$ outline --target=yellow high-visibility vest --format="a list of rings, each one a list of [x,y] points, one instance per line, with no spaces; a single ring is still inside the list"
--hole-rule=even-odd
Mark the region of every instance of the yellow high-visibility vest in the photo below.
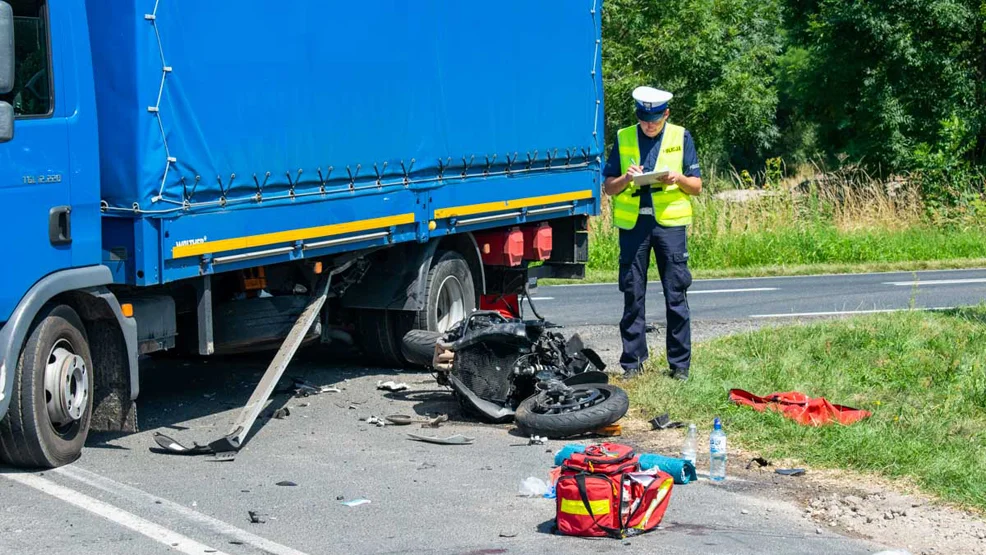
[[[669,185],[663,190],[652,188],[652,198],[655,218],[658,223],[667,227],[688,225],[692,223],[692,206],[687,194],[681,191],[678,185]],[[672,171],[683,173],[684,128],[666,122],[658,158],[654,171]],[[631,182],[629,186],[613,198],[613,221],[616,226],[623,229],[631,229],[635,226],[639,214],[640,196],[635,194],[639,188]],[[643,163],[643,158],[639,148],[637,125],[619,130],[617,138],[619,147],[622,174],[626,173],[633,159]]]

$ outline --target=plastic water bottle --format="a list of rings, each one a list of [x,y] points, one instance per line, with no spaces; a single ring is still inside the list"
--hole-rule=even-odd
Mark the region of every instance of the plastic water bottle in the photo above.
[[[714,428],[710,436],[710,468],[709,475],[711,480],[716,481],[723,481],[726,477],[727,453],[727,446],[726,435],[723,431],[720,419],[717,416],[714,421]]]
[[[697,428],[695,424],[690,424],[687,433],[684,443],[681,450],[681,459],[688,461],[694,466],[696,461],[697,445]]]

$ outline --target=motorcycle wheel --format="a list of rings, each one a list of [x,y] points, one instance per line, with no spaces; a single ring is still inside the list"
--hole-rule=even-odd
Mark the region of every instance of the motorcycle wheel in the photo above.
[[[442,336],[442,332],[435,332],[427,330],[411,330],[402,338],[401,352],[403,356],[411,365],[425,368],[431,368],[437,342]]]
[[[629,400],[625,391],[618,387],[606,384],[582,384],[571,387],[575,392],[575,400],[564,404],[556,404],[543,393],[539,393],[524,400],[516,410],[515,420],[520,430],[526,435],[542,435],[553,439],[569,437],[588,433],[614,423],[623,417],[629,409]]]

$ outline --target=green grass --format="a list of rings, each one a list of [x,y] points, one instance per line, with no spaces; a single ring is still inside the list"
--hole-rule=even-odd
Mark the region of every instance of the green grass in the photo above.
[[[701,228],[693,228],[689,238],[690,266],[694,272],[750,272],[760,268],[778,268],[806,266],[859,266],[867,264],[902,264],[969,259],[986,259],[986,227],[951,228],[915,227],[902,230],[880,230],[838,231],[833,226],[820,226],[731,234],[702,233]],[[589,270],[612,271],[618,267],[619,249],[617,233],[611,230],[594,232],[590,239]]]
[[[809,465],[880,473],[889,478],[905,478],[948,501],[986,510],[986,305],[975,308],[944,312],[905,312],[770,329],[724,338],[695,346],[691,379],[683,384],[653,373],[627,383],[633,406],[644,415],[669,412],[674,419],[696,422],[706,434],[715,415],[723,417],[730,440],[751,452],[803,461]],[[738,387],[760,395],[793,390],[873,412],[873,417],[849,426],[804,427],[775,413],[762,413],[727,402],[727,390]]]

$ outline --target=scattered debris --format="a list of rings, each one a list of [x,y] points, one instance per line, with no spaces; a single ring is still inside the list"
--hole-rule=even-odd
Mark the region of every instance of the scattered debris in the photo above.
[[[519,490],[519,495],[526,497],[543,497],[548,491],[548,484],[539,478],[535,477],[528,477],[522,481]]]
[[[287,407],[282,407],[274,412],[272,416],[275,419],[283,419],[290,416],[290,409]]]
[[[336,497],[337,502],[338,501],[341,501],[345,499],[345,496],[341,495],[340,495]]]
[[[393,381],[377,381],[377,389],[392,392],[399,392],[404,391],[409,389],[409,387],[405,382],[397,383]]]
[[[803,476],[806,472],[806,470],[802,468],[794,468],[790,469],[776,469],[774,473],[785,476]]]
[[[286,486],[290,487],[297,486],[298,484],[294,482],[290,481],[282,481],[275,484],[278,486]]]
[[[652,430],[663,430],[684,427],[684,423],[676,421],[671,421],[668,412],[658,416],[649,421],[652,426]]]
[[[741,509],[741,514],[746,515],[750,514],[749,513],[749,510],[743,509],[742,511]]]
[[[305,403],[301,403],[296,406],[299,408],[305,408],[310,406],[310,403],[306,402]]]
[[[755,464],[758,468],[762,468],[770,465],[771,463],[766,459],[761,456],[759,456],[750,460],[750,462],[746,465],[746,469],[749,470],[754,467]]]
[[[427,462],[423,462],[417,469],[418,470],[426,470],[436,468],[436,465]]]
[[[364,421],[368,424],[375,425],[378,427],[383,427],[387,425],[387,424],[384,420],[372,415],[367,418],[361,418],[360,421]]]
[[[407,433],[408,437],[411,439],[424,442],[445,445],[466,445],[474,443],[475,438],[465,436],[458,434],[445,438],[417,435],[418,434]]]
[[[504,538],[512,538],[517,537],[518,533],[514,531],[510,531],[508,532],[501,532],[499,533],[499,537]]]
[[[328,386],[317,386],[299,377],[295,377],[293,378],[294,397],[307,397],[324,393],[339,393],[342,391],[336,387]]]
[[[619,423],[616,423],[591,431],[589,435],[595,435],[599,436],[612,437],[622,436],[622,427]]]
[[[431,419],[426,422],[421,424],[421,428],[440,428],[441,424],[448,421],[448,415],[443,414]]]
[[[346,501],[340,504],[350,507],[353,507],[365,504],[371,503],[371,501],[367,499],[353,499],[355,500]]]
[[[250,522],[255,524],[260,523],[266,523],[266,518],[268,515],[257,511],[250,510],[248,513]]]
[[[536,435],[532,435],[529,439],[528,445],[546,445],[548,438],[546,437]]]
[[[229,542],[228,543],[232,545],[245,545],[245,542],[238,540],[229,540]]]
[[[406,415],[390,415],[384,418],[390,423],[396,425],[408,425],[417,422],[422,424],[421,428],[438,428],[443,423],[448,421],[448,416],[443,414],[433,418],[417,418]]]
[[[166,453],[190,456],[209,454],[214,455],[214,458],[209,460],[216,462],[230,462],[234,460],[236,455],[236,451],[227,450],[228,444],[224,440],[220,440],[207,445],[203,445],[193,442],[193,446],[189,447],[178,442],[172,438],[159,432],[156,432],[152,435],[154,440]]]
[[[390,415],[385,417],[386,420],[392,424],[401,426],[410,424],[414,422],[425,422],[425,419],[416,419],[410,416],[406,415]]]

